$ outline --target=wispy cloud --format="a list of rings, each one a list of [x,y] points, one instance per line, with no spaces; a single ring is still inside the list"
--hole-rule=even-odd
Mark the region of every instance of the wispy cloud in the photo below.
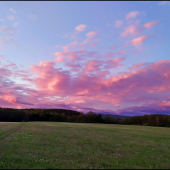
[[[131,12],[130,13],[126,15],[126,19],[129,19],[134,18],[141,13],[137,11],[133,11]]]
[[[162,1],[158,3],[160,5],[164,5],[169,1]]]
[[[37,20],[37,16],[35,15],[29,15],[29,19],[30,18],[33,20]]]
[[[126,27],[124,32],[121,33],[121,36],[124,37],[131,35],[137,35],[143,32],[143,28],[142,30],[139,26],[131,25],[127,27]]]
[[[16,11],[14,9],[10,8],[9,10],[14,13],[16,13]]]
[[[134,46],[138,46],[137,45],[142,43],[146,40],[150,38],[146,36],[142,36],[137,38],[136,38],[131,41],[131,42]]]
[[[14,26],[17,26],[18,24],[19,23],[14,23]]]
[[[86,34],[86,35],[88,39],[90,39],[96,37],[98,35],[98,31],[91,31]]]
[[[80,32],[85,30],[86,27],[87,26],[82,24],[78,26],[74,29]]]
[[[6,39],[8,40],[4,40],[3,43],[8,44],[13,40],[11,39]]]
[[[152,21],[144,24],[144,27],[149,28],[152,26],[157,25],[158,24],[158,20],[154,20],[156,21]]]
[[[14,18],[14,16],[10,15],[11,16],[7,16],[7,17],[9,20],[13,20]]]
[[[123,23],[123,21],[121,20],[119,20],[115,22],[114,26],[115,28],[119,28]]]

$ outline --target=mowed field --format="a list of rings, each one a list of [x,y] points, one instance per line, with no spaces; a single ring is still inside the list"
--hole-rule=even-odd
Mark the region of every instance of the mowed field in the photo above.
[[[147,168],[151,169],[155,168],[170,169],[170,128],[157,127],[125,125],[104,124],[82,123],[35,122],[30,122],[10,123],[0,122],[0,169],[21,168],[29,169],[42,168],[40,169],[47,168],[64,168],[85,169],[87,168],[94,169],[98,168],[103,169],[117,168],[115,169],[130,168],[142,169]]]

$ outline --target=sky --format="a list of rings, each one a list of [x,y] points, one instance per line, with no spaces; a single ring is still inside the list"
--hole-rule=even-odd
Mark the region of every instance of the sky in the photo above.
[[[92,111],[96,113],[105,113],[129,116],[135,116],[147,114],[170,114],[170,22],[169,18],[170,14],[170,2],[164,1],[97,1],[69,1],[65,2],[59,1],[41,1],[25,1],[19,2],[13,1],[1,1],[0,6],[0,107],[21,109],[22,108],[56,108],[76,110],[85,113]]]

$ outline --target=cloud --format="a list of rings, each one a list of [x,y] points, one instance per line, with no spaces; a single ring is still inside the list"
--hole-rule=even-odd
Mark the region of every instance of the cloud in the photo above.
[[[140,21],[139,19],[135,21],[134,20],[134,24],[139,25]]]
[[[9,20],[13,20],[14,18],[15,17],[11,15],[7,17]]]
[[[86,27],[87,26],[82,24],[78,26],[74,29],[80,32],[85,30]]]
[[[137,11],[133,11],[131,12],[130,13],[126,15],[126,19],[129,19],[134,18],[141,13]]]
[[[86,34],[86,35],[88,39],[91,39],[97,36],[98,35],[98,31],[91,31]]]
[[[91,42],[90,45],[86,46],[88,47],[92,47],[96,45],[94,42]]]
[[[5,32],[7,32],[11,35],[13,35],[15,31],[13,28],[5,26],[1,26],[3,27],[0,27],[0,31]]]
[[[14,13],[16,13],[16,11],[14,9],[10,8],[9,10]]]
[[[55,61],[59,62],[63,62],[65,60],[63,58],[59,56],[60,57],[55,58]]]
[[[124,37],[132,35],[137,35],[143,32],[143,29],[140,28],[136,26],[132,25],[131,25],[127,27],[126,27],[124,32],[122,33],[121,34],[122,37]]]
[[[117,52],[116,51],[116,55],[121,55],[126,52],[128,51],[122,50]]]
[[[164,5],[169,1],[162,1],[158,3],[160,5]]]
[[[154,21],[152,21],[144,24],[144,27],[149,28],[152,26],[157,25],[158,21],[156,20]]]
[[[0,65],[0,106],[16,107],[19,106],[22,108],[27,107],[34,107],[53,108],[57,107],[68,108],[77,110],[79,109],[87,111],[89,109],[100,111],[111,111],[126,114],[123,108],[127,109],[128,114],[135,114],[135,113],[139,107],[141,112],[136,112],[140,115],[144,106],[146,110],[156,108],[160,108],[164,109],[168,104],[161,105],[162,101],[168,101],[167,97],[170,93],[170,60],[161,60],[154,63],[147,63],[143,62],[132,65],[127,72],[119,72],[120,67],[125,67],[124,62],[127,58],[125,56],[127,48],[125,50],[120,48],[121,46],[114,45],[110,47],[109,51],[105,51],[101,47],[100,50],[88,50],[88,46],[93,45],[95,39],[87,39],[96,37],[98,35],[90,32],[85,40],[79,43],[78,41],[74,41],[63,47],[62,51],[58,51],[53,53],[56,58],[52,61],[42,61],[37,65],[31,65],[29,71],[24,71],[17,67],[15,63],[2,64],[7,61],[1,60]],[[147,39],[152,38],[144,35],[131,40],[129,43],[137,45],[143,42]],[[16,79],[16,78],[23,82],[21,86],[10,79]],[[6,27],[0,27],[0,31],[4,31]],[[70,48],[76,48],[80,46],[80,49],[73,50]],[[118,48],[118,50],[113,53],[110,49],[114,50]],[[137,54],[140,50],[139,48],[136,52]],[[133,50],[134,47],[129,47]],[[133,110],[131,113],[130,109]],[[29,84],[24,84],[26,82]]]
[[[13,96],[4,96],[3,99],[11,103],[16,103],[17,102],[17,98],[16,98]]]
[[[146,40],[150,38],[150,37],[145,36],[141,36],[141,37],[136,38],[129,42],[131,42],[134,46],[138,46],[137,45],[142,43]]]
[[[136,69],[137,69],[148,66],[152,63],[148,62],[142,63],[144,62],[137,64],[133,64],[133,66],[128,68],[131,70]]]
[[[109,49],[114,50],[118,48],[118,46],[117,45],[113,45],[109,47],[111,48]]]
[[[142,50],[138,50],[134,51],[134,54],[137,54],[142,52]]]
[[[117,20],[119,21],[116,21],[114,25],[116,27],[114,28],[119,28],[123,23],[123,21],[121,20]]]
[[[159,104],[161,107],[169,107],[170,109],[170,101],[164,101]]]
[[[67,50],[63,52],[57,52],[53,54],[57,56],[57,58],[54,59],[57,60],[58,60],[58,57],[65,58],[68,57],[68,59],[84,59],[82,57],[84,56],[85,58],[85,53],[87,56],[86,51],[87,50],[82,49],[78,50],[74,50],[70,51]]]
[[[8,68],[13,66],[6,66],[0,70],[0,106],[4,105],[10,107],[18,106],[18,104],[22,104],[21,107],[44,107],[46,108],[59,106],[65,108],[72,108],[86,110],[89,108],[97,109],[98,111],[111,109],[114,113],[129,114],[142,114],[142,109],[147,111],[145,113],[154,109],[166,109],[169,105],[167,96],[168,96],[170,89],[169,85],[170,83],[170,60],[160,60],[155,63],[140,63],[132,65],[131,71],[116,75],[112,75],[107,69],[115,69],[119,66],[124,66],[121,64],[126,58],[116,58],[112,60],[90,60],[83,63],[64,63],[69,67],[76,70],[76,76],[69,71],[65,70],[62,68],[56,68],[57,64],[49,61],[45,62],[40,62],[39,65],[32,65],[31,69],[36,72],[38,76],[34,77],[30,82],[35,84],[38,90],[29,89],[21,86],[17,86],[14,82],[10,81],[6,78],[10,76],[14,73],[18,76],[23,76],[23,78],[28,78],[27,72],[10,70]],[[77,74],[76,68],[79,70]],[[122,104],[125,109],[122,109]]]
[[[17,26],[19,24],[15,22],[14,25],[15,26]]]
[[[4,19],[0,19],[0,21],[4,21]]]
[[[97,71],[99,71],[100,67],[103,65],[103,61],[97,60],[91,60],[89,61],[88,61],[84,70],[82,71],[86,72]]]
[[[5,50],[7,48],[4,47],[0,47],[0,49]],[[2,41],[0,41],[0,46],[2,43]]]
[[[11,39],[6,39],[8,40],[4,40],[3,43],[8,44],[13,40]]]
[[[29,19],[30,18],[34,20],[37,20],[37,16],[35,15],[29,15]]]
[[[124,58],[114,58],[116,59],[106,61],[106,65],[103,67],[108,70],[109,68],[113,69],[114,67],[114,69],[120,66],[122,66],[124,65],[120,63],[126,59]]]
[[[70,67],[72,72],[77,72],[81,71],[82,67],[80,64],[74,64],[70,62],[68,62],[64,64],[66,65],[64,66]],[[73,57],[72,59],[74,59]]]
[[[40,77],[38,78],[34,78],[37,88],[40,89],[44,90],[46,89],[51,91],[55,91],[59,94],[64,93],[62,94],[66,95],[68,88],[67,88],[69,83],[70,75],[69,77],[69,72],[65,71],[60,71],[59,69],[55,69],[54,67],[55,63],[53,62],[42,62],[42,60],[39,64],[39,66],[32,65],[29,67],[33,70],[37,72]]]

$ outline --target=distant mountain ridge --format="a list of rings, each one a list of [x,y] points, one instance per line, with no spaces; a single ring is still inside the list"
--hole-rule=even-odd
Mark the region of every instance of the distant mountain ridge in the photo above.
[[[105,116],[110,116],[116,118],[128,118],[132,116],[128,116],[118,115],[106,114],[101,114],[103,118]]]

